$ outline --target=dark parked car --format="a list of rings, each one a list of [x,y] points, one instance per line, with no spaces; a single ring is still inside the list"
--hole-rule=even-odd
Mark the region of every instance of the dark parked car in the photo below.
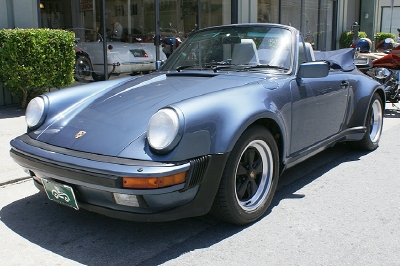
[[[117,218],[139,221],[163,221],[202,215],[210,212],[223,220],[237,224],[249,223],[261,218],[270,205],[281,173],[286,169],[342,141],[348,141],[352,146],[366,150],[376,149],[381,136],[385,98],[385,92],[381,85],[354,68],[352,48],[328,53],[314,53],[310,45],[304,42],[301,33],[292,27],[273,24],[240,24],[203,29],[194,33],[175,51],[158,72],[139,77],[132,77],[90,84],[49,93],[31,100],[26,112],[28,132],[11,141],[11,157],[31,175],[36,186],[47,193],[50,199],[77,209],[81,208]]]

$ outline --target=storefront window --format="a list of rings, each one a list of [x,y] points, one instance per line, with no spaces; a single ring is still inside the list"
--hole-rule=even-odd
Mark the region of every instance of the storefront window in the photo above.
[[[102,11],[103,0],[42,0],[41,5],[41,28],[64,29],[74,31],[76,38],[76,66],[75,77],[78,81],[85,82],[105,79],[103,45],[103,40],[107,42],[107,73],[111,76],[123,74],[145,74],[155,70],[156,66],[156,48],[154,44],[154,39],[156,32],[155,24],[156,8],[154,0],[105,0],[105,12]],[[159,50],[159,60],[166,60],[190,32],[200,28],[231,23],[231,0],[202,0],[199,5],[198,0],[159,0],[159,27],[161,43]],[[105,15],[106,35],[103,34],[103,12]]]
[[[279,0],[258,0],[258,12],[257,22],[262,23],[279,23]]]
[[[332,29],[333,13],[332,0],[282,0],[282,12],[281,23],[283,24],[290,25],[300,30],[304,37],[305,41],[311,43],[315,49],[322,50],[330,50],[332,37],[331,35]]]
[[[303,4],[303,12],[301,18],[301,31],[303,34],[305,42],[308,42],[315,45],[316,39],[318,32],[318,21],[319,0],[306,0]]]
[[[225,25],[231,23],[231,0],[201,0],[201,10],[200,8],[201,16],[201,28],[219,25]]]
[[[316,36],[316,47],[320,50],[324,51],[331,50],[332,48],[332,30],[334,25],[333,24],[334,19],[333,18],[333,4],[331,0],[321,0],[321,2],[319,14],[320,19],[318,29]]]
[[[382,7],[382,12],[381,19],[382,17],[381,26],[381,32],[387,32],[395,34],[397,37],[397,29],[400,28],[400,17],[397,15],[400,14],[400,7],[393,7],[393,9],[390,7]]]
[[[301,30],[301,16],[303,12],[302,5],[302,0],[282,0],[281,2],[282,10],[281,15],[282,13],[281,22],[282,24],[289,25],[296,28],[296,29]]]
[[[76,79],[83,82],[87,82],[105,79],[106,76],[127,75],[148,73],[156,69],[156,59],[165,60],[169,57],[191,32],[197,29],[212,26],[230,24],[232,20],[231,15],[232,0],[158,0],[159,9],[156,13],[156,0],[40,0],[40,21],[41,27],[55,29],[64,29],[74,31],[76,38]],[[333,9],[331,0],[257,0],[257,12],[251,13],[260,23],[280,23],[293,26],[301,31],[306,41],[312,43],[315,49],[322,50],[331,50],[332,36]],[[155,16],[159,14],[159,29],[161,46],[157,52],[154,43],[156,33]],[[253,3],[248,0],[249,10],[255,11]],[[105,59],[107,63],[106,72],[104,65]],[[103,13],[103,1],[106,6]],[[105,29],[101,26],[105,20]],[[107,56],[102,52],[107,49]]]
[[[197,0],[176,0],[172,1],[168,0],[160,0],[160,18],[159,22],[160,32],[160,37],[163,48],[162,50],[168,58],[173,52],[182,42],[186,37],[188,33],[197,29],[198,27],[197,23],[198,19],[198,4]]]

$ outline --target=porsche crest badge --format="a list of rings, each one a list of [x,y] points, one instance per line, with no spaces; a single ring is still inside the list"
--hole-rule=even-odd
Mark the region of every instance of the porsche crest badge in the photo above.
[[[75,139],[77,139],[81,137],[85,134],[87,133],[84,131],[80,131],[75,135]]]

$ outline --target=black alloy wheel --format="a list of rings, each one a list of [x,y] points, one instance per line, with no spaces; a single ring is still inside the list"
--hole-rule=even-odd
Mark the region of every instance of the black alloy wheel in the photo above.
[[[253,222],[260,218],[267,210],[272,200],[278,181],[279,167],[278,154],[278,149],[275,140],[269,131],[261,126],[253,126],[243,133],[231,153],[228,159],[213,206],[212,213],[222,220],[232,223],[241,225]]]

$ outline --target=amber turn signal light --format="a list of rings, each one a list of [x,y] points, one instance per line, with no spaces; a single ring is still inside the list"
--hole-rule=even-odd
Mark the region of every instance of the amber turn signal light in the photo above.
[[[186,172],[181,172],[183,173],[179,173],[172,175],[160,177],[123,177],[123,188],[144,189],[154,189],[167,187],[179,184],[184,183],[186,178]]]

